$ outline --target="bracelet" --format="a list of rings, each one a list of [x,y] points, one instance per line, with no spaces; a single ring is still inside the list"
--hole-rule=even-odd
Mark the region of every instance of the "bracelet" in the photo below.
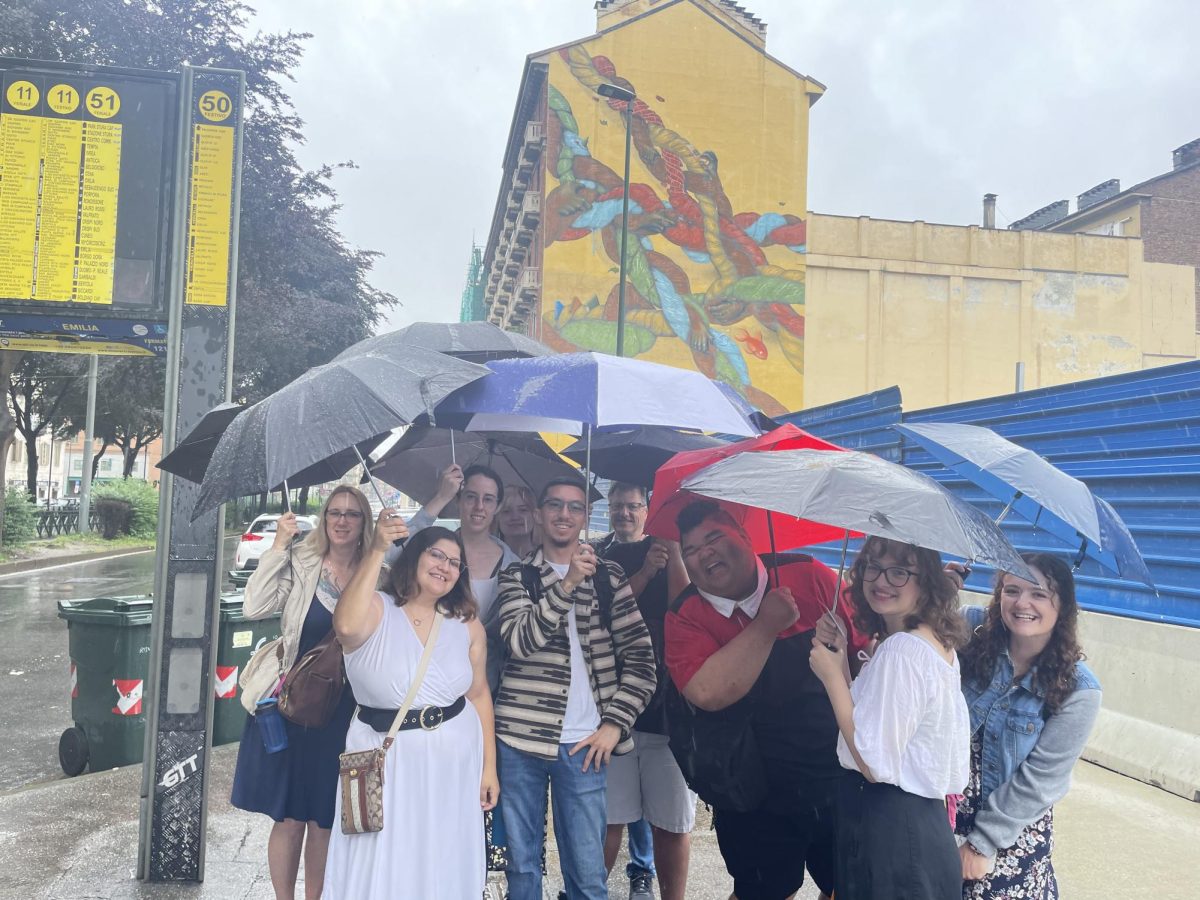
[[[977,848],[971,843],[967,840],[964,844],[972,853],[980,857],[987,858],[988,854],[984,853]]]

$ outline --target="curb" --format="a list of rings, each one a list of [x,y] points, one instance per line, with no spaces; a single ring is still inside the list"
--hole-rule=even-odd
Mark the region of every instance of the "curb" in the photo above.
[[[155,546],[151,545],[143,548],[124,548],[116,550],[42,557],[0,564],[0,576],[15,574],[62,565],[113,558],[129,555],[133,555],[153,551]]]

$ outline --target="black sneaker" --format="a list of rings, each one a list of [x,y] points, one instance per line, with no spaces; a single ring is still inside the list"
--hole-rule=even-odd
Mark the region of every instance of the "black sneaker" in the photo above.
[[[630,887],[629,900],[654,900],[653,885],[654,878],[649,872],[640,872],[630,878]]]

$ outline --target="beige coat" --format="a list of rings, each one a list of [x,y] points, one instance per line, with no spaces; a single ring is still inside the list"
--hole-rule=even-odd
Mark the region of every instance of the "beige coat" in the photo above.
[[[272,546],[261,557],[257,568],[247,582],[244,593],[243,615],[248,619],[259,619],[282,612],[280,626],[284,651],[281,670],[288,672],[296,660],[301,632],[319,582],[322,560],[313,542],[305,540],[292,545],[289,549],[279,550]]]

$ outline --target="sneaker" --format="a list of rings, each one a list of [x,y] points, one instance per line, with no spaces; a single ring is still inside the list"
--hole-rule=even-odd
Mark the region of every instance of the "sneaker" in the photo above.
[[[630,887],[629,900],[654,900],[653,885],[653,877],[650,873],[642,872],[635,875],[630,878]]]

